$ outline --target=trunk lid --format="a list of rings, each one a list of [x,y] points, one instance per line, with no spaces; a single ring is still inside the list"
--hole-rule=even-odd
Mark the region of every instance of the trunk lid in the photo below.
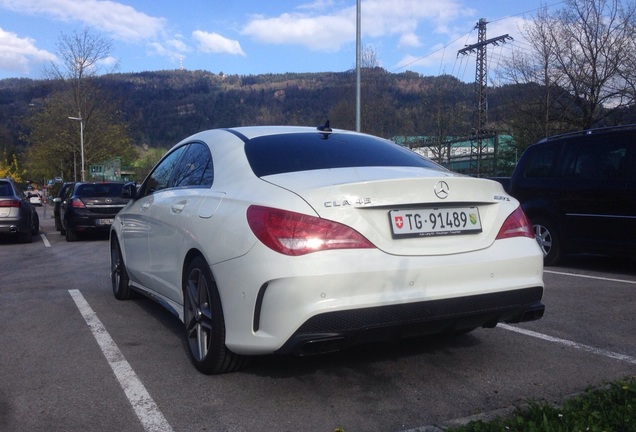
[[[462,253],[486,248],[493,243],[506,217],[512,213],[518,205],[515,199],[506,194],[500,184],[490,180],[469,177],[450,172],[406,167],[358,167],[288,173],[264,177],[264,180],[295,193],[308,203],[320,217],[338,222],[353,228],[386,253],[397,255],[438,255]],[[404,224],[408,229],[398,227]]]

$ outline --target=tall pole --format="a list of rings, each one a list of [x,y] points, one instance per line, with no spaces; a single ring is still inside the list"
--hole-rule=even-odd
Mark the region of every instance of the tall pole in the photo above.
[[[80,117],[67,117],[72,120],[79,121],[80,123],[80,139],[81,161],[81,181],[84,182],[85,180],[85,167],[84,144],[84,130],[83,132],[84,126],[83,119]]]
[[[356,131],[359,132],[361,131],[361,0],[357,0],[356,29]]]

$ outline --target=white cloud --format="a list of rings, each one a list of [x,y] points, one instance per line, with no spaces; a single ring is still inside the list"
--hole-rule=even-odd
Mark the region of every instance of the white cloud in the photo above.
[[[109,56],[105,58],[100,60],[100,64],[105,67],[110,68],[111,68],[115,67],[118,63],[118,59],[112,56]]]
[[[401,36],[398,45],[398,47],[402,48],[405,47],[417,47],[421,46],[421,43],[418,36],[416,34],[412,33],[406,33],[402,35]]]
[[[312,3],[299,6],[296,12],[282,14],[276,17],[253,16],[243,28],[242,33],[251,37],[259,42],[267,44],[277,44],[300,45],[316,51],[332,52],[337,51],[345,44],[352,43],[355,39],[357,11],[355,5],[335,10],[333,2],[326,0],[317,0]],[[456,0],[431,0],[424,2],[420,0],[365,0],[361,5],[361,30],[364,37],[377,38],[394,35],[398,37],[400,46],[419,46],[420,42],[416,33],[418,28],[422,23],[435,27],[435,32],[446,33],[448,23],[460,17],[469,16],[475,11],[462,5]],[[318,9],[331,11],[321,15],[314,12]],[[304,12],[309,10],[315,13]]]
[[[396,66],[398,68],[404,68],[411,69],[419,67],[428,67],[435,64],[436,61],[439,62],[439,59],[433,58],[430,56],[424,57],[420,57],[414,56],[409,54],[404,56],[398,63]]]
[[[208,53],[221,53],[245,56],[245,55],[238,41],[229,39],[222,36],[217,33],[210,33],[199,30],[197,30],[192,33],[193,38],[198,42],[198,49],[203,52]]]
[[[38,49],[35,45],[35,40],[28,38],[21,38],[14,33],[5,31],[0,28],[0,69],[13,72],[28,73],[35,67],[40,64],[47,63],[56,59],[55,55],[47,51]]]
[[[132,7],[109,0],[85,0],[81,1],[73,0],[0,0],[0,5],[4,8],[15,12],[36,15],[44,15],[63,22],[76,21],[105,32],[115,39],[127,41],[135,41],[152,39],[159,36],[164,30],[165,24],[165,19],[152,17],[136,10]]]
[[[355,39],[355,16],[345,13],[338,15],[311,16],[297,13],[286,13],[274,18],[255,17],[243,28],[242,33],[252,37],[262,43],[281,45],[285,44],[300,45],[316,51],[334,52],[340,49],[342,45]]]
[[[298,6],[297,9],[302,9],[315,11],[316,10],[323,10],[331,7],[335,4],[333,0],[315,0],[311,3],[309,3],[303,4]]]

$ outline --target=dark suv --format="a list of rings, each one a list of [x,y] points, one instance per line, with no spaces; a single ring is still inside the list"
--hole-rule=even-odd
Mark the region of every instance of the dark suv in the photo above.
[[[537,239],[544,252],[546,265],[556,264],[565,253],[590,253],[636,257],[636,125],[596,129],[550,137],[530,146],[523,154],[507,186],[508,192],[520,201],[524,210],[534,226]]]

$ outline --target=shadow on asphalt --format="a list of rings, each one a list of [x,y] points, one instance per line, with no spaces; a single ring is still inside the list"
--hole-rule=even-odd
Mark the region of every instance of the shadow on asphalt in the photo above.
[[[570,270],[585,271],[591,271],[605,273],[610,273],[615,277],[618,275],[627,275],[636,276],[636,258],[618,257],[607,256],[587,254],[579,254],[577,255],[569,255],[563,258],[558,266],[551,266],[545,267],[545,270],[557,270],[566,268]]]
[[[252,356],[247,367],[238,373],[243,373],[276,378],[288,378],[312,374],[318,371],[348,369],[358,369],[369,367],[375,363],[395,360],[409,357],[436,353],[442,351],[460,349],[481,344],[480,339],[470,333],[461,335],[447,336],[424,336],[409,338],[394,342],[370,343],[351,347],[345,350],[333,353],[308,356],[282,355],[268,355]],[[149,298],[142,296],[132,301],[145,312],[172,333],[174,337],[181,341],[184,351],[184,356],[187,348],[184,333],[183,325],[177,317]]]

